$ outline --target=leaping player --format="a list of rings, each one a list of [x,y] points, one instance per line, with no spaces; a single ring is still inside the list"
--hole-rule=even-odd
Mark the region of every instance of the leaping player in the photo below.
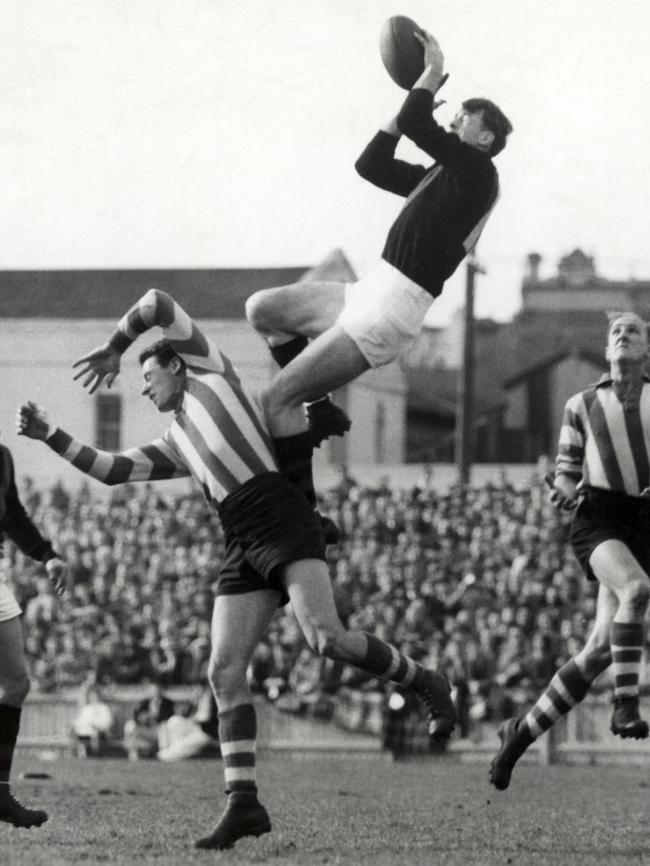
[[[492,160],[504,147],[512,126],[498,106],[482,97],[466,100],[452,122],[450,132],[444,130],[433,117],[434,110],[443,103],[435,97],[448,76],[442,74],[444,59],[437,41],[429,34],[414,33],[423,46],[425,68],[408,95],[399,113],[377,132],[355,164],[360,175],[377,186],[407,199],[388,234],[379,263],[354,285],[328,282],[303,283],[255,292],[246,303],[247,318],[265,339],[281,369],[262,395],[271,433],[275,436],[305,435],[315,447],[330,435],[341,435],[351,426],[346,414],[323,396],[348,383],[370,368],[382,366],[401,356],[420,331],[424,317],[447,280],[475,244],[499,197],[498,175]],[[405,135],[436,162],[428,167],[411,164],[394,157],[400,136]],[[293,411],[304,403],[308,404],[309,436],[304,415]]]
[[[372,675],[411,687],[430,711],[432,738],[445,741],[457,720],[446,677],[426,669],[376,636],[346,629],[337,615],[325,552],[325,543],[321,523],[302,491],[278,471],[275,449],[259,407],[229,360],[210,342],[183,309],[167,294],[151,289],[128,311],[107,343],[78,361],[83,384],[94,390],[104,379],[109,385],[119,373],[121,356],[140,335],[158,325],[166,338],[141,352],[142,392],[162,412],[174,412],[173,422],[163,437],[147,445],[115,454],[82,444],[48,420],[42,410],[28,402],[19,409],[17,421],[19,434],[44,441],[52,450],[90,476],[108,484],[191,476],[196,478],[221,521],[226,541],[226,550],[217,585],[212,624],[212,641],[209,676],[219,712],[219,733],[228,799],[225,812],[213,830],[196,844],[200,848],[226,849],[243,836],[258,836],[271,830],[269,815],[257,796],[255,760],[256,744],[256,716],[246,674],[253,651],[267,629],[278,606],[291,600],[295,615],[310,647],[318,654],[352,664]]]

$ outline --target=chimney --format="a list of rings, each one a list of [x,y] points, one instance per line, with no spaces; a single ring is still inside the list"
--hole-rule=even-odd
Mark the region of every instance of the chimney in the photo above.
[[[527,258],[528,266],[528,271],[527,278],[529,282],[535,283],[539,281],[539,269],[541,261],[541,255],[535,252],[533,252],[528,254]]]

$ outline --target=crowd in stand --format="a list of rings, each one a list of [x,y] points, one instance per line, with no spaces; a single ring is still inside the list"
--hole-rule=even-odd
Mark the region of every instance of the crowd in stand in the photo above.
[[[525,701],[536,695],[559,666],[583,644],[595,611],[595,591],[583,578],[567,544],[567,520],[550,506],[541,478],[534,477],[526,487],[516,488],[504,477],[498,483],[439,491],[427,480],[408,490],[364,487],[349,479],[321,496],[320,509],[341,527],[341,542],[329,548],[333,582],[341,618],[354,627],[376,633],[427,665],[445,670],[455,686],[464,717],[495,718],[509,714],[513,701]],[[41,492],[25,481],[22,493],[27,509],[70,564],[72,587],[67,598],[58,599],[40,568],[7,543],[5,551],[8,573],[24,611],[26,647],[35,690],[51,692],[81,685],[91,671],[99,685],[155,682],[165,687],[206,682],[212,593],[223,549],[222,531],[199,493],[171,496],[152,486],[124,487],[103,498],[85,486],[72,492],[60,486]],[[280,610],[249,671],[253,687],[270,699],[290,703],[347,688],[377,690],[377,682],[366,681],[355,669],[318,659],[308,651],[289,610]]]

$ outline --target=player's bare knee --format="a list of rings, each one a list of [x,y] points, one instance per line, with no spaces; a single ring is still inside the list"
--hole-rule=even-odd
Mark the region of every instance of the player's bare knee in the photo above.
[[[280,414],[281,408],[276,399],[272,388],[273,382],[272,382],[259,393],[259,397],[264,415],[273,431],[273,422],[278,416]]]
[[[646,611],[650,598],[650,581],[646,578],[640,578],[634,577],[627,582],[623,591],[620,601],[625,604],[636,614],[641,618]]]
[[[225,697],[239,688],[246,675],[246,671],[240,660],[230,654],[213,652],[210,657],[208,668],[208,680],[213,693],[218,702],[220,696]]]
[[[248,321],[254,329],[261,333],[265,333],[269,329],[268,314],[268,305],[267,301],[268,295],[268,290],[261,290],[248,297],[245,303],[245,314]]]

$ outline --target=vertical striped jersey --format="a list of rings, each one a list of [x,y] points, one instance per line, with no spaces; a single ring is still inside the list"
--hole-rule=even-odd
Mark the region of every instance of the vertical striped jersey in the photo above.
[[[637,395],[623,403],[615,391],[612,378],[605,374],[598,383],[571,397],[565,407],[556,460],[556,474],[566,474],[588,485],[637,497],[650,484],[650,380],[644,377]]]
[[[271,441],[259,404],[243,383],[229,359],[208,340],[188,314],[166,293],[153,289],[143,296],[120,321],[110,341],[111,345],[122,353],[142,334],[157,325],[186,365],[186,386],[182,404],[167,432],[157,441],[119,453],[105,452],[80,443],[58,428],[48,438],[47,443],[58,453],[82,471],[107,484],[154,480],[193,475],[199,482],[208,500],[214,507],[229,494],[256,475],[277,469]]]

